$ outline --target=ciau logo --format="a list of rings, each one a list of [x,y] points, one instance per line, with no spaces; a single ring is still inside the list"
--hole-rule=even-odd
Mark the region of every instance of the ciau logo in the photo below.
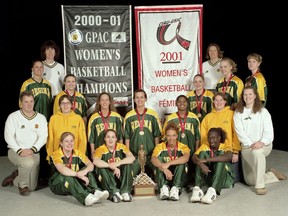
[[[179,31],[180,33],[181,25],[181,18],[176,18],[178,19],[174,19],[166,21],[160,22],[157,31],[157,39],[160,44],[164,45],[168,45],[172,43],[176,40],[177,40],[180,45],[185,49],[188,50],[190,46],[191,41],[188,40],[180,36]],[[166,34],[169,27],[171,27],[171,24],[176,23],[178,22],[178,24],[175,31],[175,35],[169,40],[164,39],[167,37],[168,38]]]

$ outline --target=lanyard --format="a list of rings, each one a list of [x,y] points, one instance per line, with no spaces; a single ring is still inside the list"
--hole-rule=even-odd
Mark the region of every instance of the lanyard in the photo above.
[[[176,142],[176,147],[174,149],[174,158],[172,158],[172,152],[170,146],[167,145],[168,154],[170,158],[171,161],[176,159],[176,155],[178,150],[178,142]]]
[[[114,163],[115,162],[115,158],[116,150],[117,143],[115,143],[114,150],[113,151],[112,158],[109,159],[109,163]]]
[[[198,97],[196,93],[196,92],[195,90],[196,100],[197,110],[198,114],[201,114],[201,110],[203,97],[205,90],[204,88],[203,90],[200,98],[200,102],[198,102]]]
[[[71,167],[73,156],[72,157],[73,152],[72,150],[69,158],[69,163],[66,162],[68,162],[67,159],[67,158],[64,153],[63,148],[62,151],[64,156],[64,160],[65,166],[71,169]]]
[[[142,117],[142,119],[140,119],[140,115],[136,107],[135,111],[136,110],[138,120],[140,127],[140,133],[143,132],[144,132],[144,123],[145,115],[147,110],[145,107]]]
[[[232,72],[227,82],[226,81],[224,77],[224,80],[222,88],[222,92],[225,93],[226,93],[227,88],[230,82],[233,77],[233,73]]]
[[[250,76],[249,77],[246,82],[245,86],[251,86],[251,83],[253,79],[259,72],[258,70],[257,72],[253,74]]]
[[[105,131],[107,131],[109,127],[109,121],[111,112],[110,110],[106,118],[104,116],[102,112],[100,110],[99,113],[101,117],[103,124],[104,122],[104,127]]]
[[[210,156],[211,158],[215,156],[214,154],[214,150],[212,149],[210,149]]]
[[[184,134],[185,132],[185,127],[187,115],[187,112],[185,113],[183,123],[181,118],[179,112],[177,112],[178,117],[180,126],[181,128],[181,133]]]
[[[68,90],[65,90],[65,92],[68,96],[72,97],[73,96],[73,103],[71,108],[74,112],[75,111],[76,103],[76,93],[75,91],[73,95],[71,95],[69,94]]]

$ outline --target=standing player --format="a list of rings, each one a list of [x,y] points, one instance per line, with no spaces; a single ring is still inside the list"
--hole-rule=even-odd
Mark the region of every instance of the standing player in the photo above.
[[[41,55],[42,61],[44,65],[44,69],[43,78],[47,80],[51,83],[52,93],[52,97],[54,98],[61,90],[62,92],[63,82],[65,74],[64,66],[58,62],[57,62],[60,56],[60,50],[58,45],[52,40],[48,40],[43,43],[41,47]]]
[[[218,82],[216,86],[216,91],[218,92],[222,92],[226,95],[227,99],[227,105],[229,105],[232,110],[234,110],[236,105],[239,100],[241,94],[244,87],[243,81],[237,76],[233,74],[237,71],[236,63],[231,59],[226,57],[225,57],[221,60],[220,65],[220,69],[223,76]]]
[[[51,90],[51,85],[49,81],[45,79],[43,79],[43,74],[44,68],[43,63],[39,60],[34,60],[32,63],[32,70],[33,76],[25,81],[23,83],[20,90],[20,93],[24,91],[32,91],[34,98],[35,103],[34,104],[34,110],[37,111],[42,114],[46,117],[47,121],[49,121],[50,117],[52,114],[52,104],[53,100]],[[19,101],[19,105],[21,108],[21,101]]]
[[[247,56],[248,66],[248,67],[252,74],[248,77],[245,80],[245,86],[251,86],[255,88],[258,92],[261,100],[264,106],[265,107],[267,100],[267,95],[268,91],[267,88],[266,81],[263,75],[260,71],[260,66],[262,62],[262,56],[256,53],[252,53]]]
[[[220,47],[218,44],[214,43],[210,43],[207,48],[206,52],[206,56],[207,61],[204,61],[202,65],[202,73],[205,78],[206,81],[205,88],[210,90],[211,89],[215,90],[216,85],[218,81],[222,76],[221,72],[220,71],[220,62],[223,57],[223,51],[221,51]]]
[[[113,99],[110,94],[106,92],[102,92],[97,98],[96,103],[96,108],[95,113],[91,115],[88,124],[88,142],[90,142],[91,154],[92,159],[95,149],[104,144],[105,142],[104,138],[105,134],[108,129],[113,129],[117,132],[118,142],[123,143],[123,119],[121,115],[117,113],[113,101]]]
[[[136,108],[128,112],[125,117],[124,122],[124,131],[125,143],[135,157],[136,159],[134,163],[133,171],[135,176],[140,173],[141,166],[138,160],[138,151],[140,150],[140,146],[143,144],[146,153],[147,163],[147,170],[152,176],[154,167],[151,163],[150,159],[155,145],[159,143],[159,140],[162,135],[162,127],[157,112],[149,108],[144,107],[147,100],[147,95],[145,91],[141,89],[137,89],[134,94],[134,101],[136,105]]]
[[[205,82],[204,77],[200,74],[196,74],[193,79],[193,84],[194,90],[187,93],[188,105],[188,110],[196,114],[200,122],[201,122],[204,117],[213,110],[213,97],[214,93],[211,91],[204,88]]]

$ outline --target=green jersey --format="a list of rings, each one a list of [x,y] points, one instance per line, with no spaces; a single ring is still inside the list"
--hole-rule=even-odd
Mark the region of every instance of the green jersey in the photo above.
[[[231,106],[233,104],[238,103],[239,99],[244,87],[243,81],[238,77],[234,75],[233,74],[232,78],[227,81],[223,78],[220,79],[216,86],[216,91],[225,93],[227,97],[227,105]]]
[[[62,150],[62,148],[59,148],[55,151],[54,151],[51,157],[51,162],[52,170],[58,172],[56,168],[54,167],[56,163],[57,164],[63,164],[67,167],[76,172],[80,171],[84,166],[85,168],[85,164],[89,162],[89,160],[87,156],[85,154],[78,150],[73,150],[72,155],[68,158],[65,156]]]
[[[250,76],[246,78],[245,82],[245,86],[250,86],[254,87],[258,91],[260,99],[262,102],[264,106],[266,106],[268,90],[267,88],[266,81],[262,73],[258,72],[254,73],[256,74]]]
[[[123,119],[121,115],[116,112],[112,111],[111,111],[109,116],[105,117],[102,118],[100,114],[98,112],[93,114],[90,118],[88,124],[88,142],[93,143],[94,143],[94,147],[95,149],[105,143],[104,139],[106,129],[114,129],[116,131],[118,140],[122,140],[123,138]],[[107,124],[107,128],[105,129],[105,124]]]
[[[162,158],[161,159],[161,161],[163,161],[166,163],[170,161],[174,160],[182,156],[187,153],[190,154],[190,150],[188,146],[187,145],[180,142],[177,142],[177,146],[170,152],[168,147],[167,146],[166,142],[163,142],[157,145],[156,145],[153,151],[152,157]]]
[[[213,110],[213,97],[214,93],[212,91],[208,90],[204,90],[204,91],[200,96],[196,95],[195,91],[191,91],[187,93],[186,98],[187,96],[188,106],[188,111],[192,112],[196,114],[200,122],[201,122],[204,117]]]
[[[50,117],[52,114],[52,105],[53,101],[52,94],[51,86],[50,82],[44,79],[40,82],[35,81],[33,78],[29,78],[29,79],[25,81],[22,85],[20,92],[20,93],[24,91],[32,91],[34,98],[34,110],[37,111],[42,114],[46,117],[47,121],[49,121]],[[20,100],[19,102],[19,106],[21,106]]]
[[[190,112],[188,112],[186,118],[180,118],[180,121],[177,112],[170,114],[164,124],[163,129],[163,135],[167,125],[169,121],[175,122],[178,126],[179,124],[178,141],[185,144],[190,148],[191,152],[190,153],[192,156],[194,152],[195,152],[196,142],[198,139],[200,142],[200,123],[198,118],[194,113]],[[181,126],[183,123],[183,132]]]
[[[162,135],[162,126],[159,118],[157,112],[151,109],[147,109],[147,111],[143,114],[138,116],[138,115],[135,110],[136,109],[133,109],[126,114],[124,121],[124,135],[125,139],[129,139],[130,140],[130,144],[129,146],[131,151],[133,155],[137,157],[141,144],[143,144],[146,155],[151,156],[153,150],[155,146],[155,138],[158,137],[160,138]],[[143,130],[140,130],[140,125],[139,118],[142,122],[143,117],[144,119]]]
[[[104,144],[97,148],[94,153],[93,158],[97,158],[109,163],[117,162],[125,158],[127,154],[128,153],[130,152],[128,148],[124,144],[120,143],[116,143],[115,150],[116,151],[110,152],[109,150],[106,145],[107,144]]]

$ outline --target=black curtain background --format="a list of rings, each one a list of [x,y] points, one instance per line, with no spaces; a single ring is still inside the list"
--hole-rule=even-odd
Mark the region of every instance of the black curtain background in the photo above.
[[[40,47],[43,42],[50,39],[54,40],[61,48],[61,57],[59,62],[64,63],[63,50],[63,39],[61,5],[132,5],[132,14],[133,22],[132,26],[133,38],[133,64],[135,89],[137,89],[137,65],[135,39],[134,16],[134,6],[165,5],[172,5],[203,4],[203,58],[204,58],[207,46],[212,42],[218,43],[224,52],[224,56],[232,58],[237,63],[238,71],[236,75],[243,79],[249,75],[246,58],[249,53],[255,52],[261,54],[263,58],[263,62],[261,66],[261,70],[266,79],[268,87],[268,95],[267,108],[271,113],[274,126],[275,139],[274,140],[274,149],[283,150],[288,151],[288,145],[282,141],[284,137],[281,120],[284,121],[282,113],[285,112],[286,80],[284,77],[286,72],[285,61],[282,62],[283,57],[285,58],[285,48],[284,31],[287,26],[287,17],[281,12],[285,8],[284,3],[279,4],[260,1],[214,1],[208,0],[204,1],[186,1],[188,0],[168,1],[160,0],[156,2],[140,0],[139,1],[125,0],[117,1],[107,0],[102,2],[85,0],[42,0],[35,3],[31,3],[26,1],[18,3],[13,1],[7,2],[2,6],[1,21],[1,42],[0,44],[2,69],[1,86],[1,101],[2,107],[0,125],[1,134],[0,155],[2,156],[7,155],[7,145],[4,139],[4,127],[7,116],[12,112],[18,109],[18,97],[22,82],[31,76],[31,65],[33,60],[40,58]]]

